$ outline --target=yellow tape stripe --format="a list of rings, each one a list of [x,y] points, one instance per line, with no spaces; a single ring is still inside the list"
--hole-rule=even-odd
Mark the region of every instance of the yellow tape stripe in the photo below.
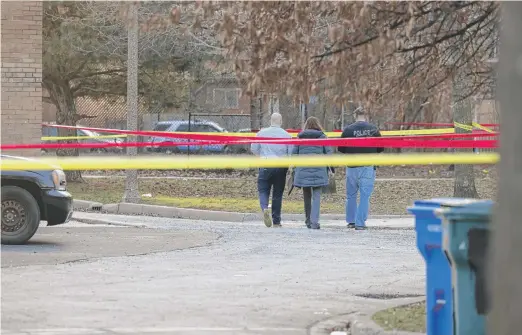
[[[407,130],[380,131],[383,136],[419,135],[443,134],[454,133],[454,128],[443,128],[439,129],[429,129]],[[102,135],[93,137],[87,136],[53,136],[41,137],[41,141],[66,140],[72,140],[74,139],[79,140],[99,138],[124,138],[129,135],[124,134],[119,135]],[[257,135],[253,132],[245,133],[213,133],[191,132],[175,132],[178,134],[212,135],[223,136],[252,137]],[[337,132],[326,132],[325,134],[330,138],[340,137],[341,133]],[[291,133],[292,137],[297,137],[298,133]],[[156,132],[158,133],[157,137],[162,137],[162,132]]]
[[[381,131],[381,135],[386,136],[416,135],[446,134],[450,133],[454,133],[454,128],[442,128],[440,129],[428,129],[406,130]],[[248,137],[252,137],[257,135],[253,132],[245,133],[212,133],[190,132],[176,132],[176,134],[193,134],[202,135],[209,134],[219,136],[229,136]],[[329,137],[340,137],[342,133],[338,132],[326,132],[325,134]],[[298,133],[291,133],[292,137],[297,137]],[[162,135],[158,134],[158,138]]]
[[[479,124],[477,123],[472,123],[473,127],[475,127],[479,129],[483,130],[490,133],[494,133],[495,131]]]
[[[71,140],[75,139],[80,140],[84,140],[102,138],[124,138],[128,136],[124,134],[122,135],[110,135],[90,136],[53,136],[41,137],[42,142],[43,141],[62,140]]]
[[[428,135],[445,134],[454,133],[456,129],[452,128],[441,128],[439,129],[429,129],[407,130],[399,130],[387,131],[383,131],[380,133],[384,136],[390,136],[411,135]]]
[[[2,170],[50,170],[49,165],[59,165],[65,170],[113,170],[136,169],[225,169],[229,168],[240,169],[257,168],[306,167],[329,166],[368,166],[372,165],[383,166],[401,165],[464,164],[496,164],[499,160],[499,155],[495,153],[474,154],[470,153],[446,154],[375,154],[315,156],[299,156],[265,159],[257,157],[240,156],[194,157],[179,156],[175,157],[140,157],[134,158],[108,157],[97,159],[90,157],[85,157],[54,159],[41,159],[34,161],[3,159],[0,164]]]
[[[473,130],[473,126],[471,126],[464,124],[456,122],[454,122],[454,126],[457,128],[463,129],[466,130],[471,131]]]

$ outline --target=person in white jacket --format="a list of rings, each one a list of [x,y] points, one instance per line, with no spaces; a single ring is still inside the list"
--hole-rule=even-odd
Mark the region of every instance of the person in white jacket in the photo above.
[[[258,176],[258,190],[260,205],[263,214],[264,222],[267,227],[281,227],[281,214],[282,200],[286,182],[287,168],[260,168]],[[268,144],[254,143],[250,145],[252,153],[263,158],[283,157],[292,155],[292,146],[284,144]],[[274,112],[271,116],[271,126],[263,129],[257,133],[257,137],[291,139],[292,137],[289,133],[282,128],[282,115]],[[272,190],[272,207],[269,206],[269,199]]]

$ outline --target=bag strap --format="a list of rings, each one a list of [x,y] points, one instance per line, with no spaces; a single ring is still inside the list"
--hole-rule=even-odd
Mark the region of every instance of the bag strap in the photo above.
[[[323,153],[326,155],[327,154],[326,149],[325,145],[324,147],[323,145]],[[328,172],[331,172],[332,171],[331,167],[328,166],[327,169]]]

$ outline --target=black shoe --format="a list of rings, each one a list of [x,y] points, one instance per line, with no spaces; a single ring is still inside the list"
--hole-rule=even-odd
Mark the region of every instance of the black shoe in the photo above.
[[[356,225],[355,230],[367,230],[367,227],[365,226],[357,226]]]
[[[281,228],[282,227],[281,223],[277,224],[273,224],[272,227],[275,228]]]
[[[311,224],[306,222],[305,223],[306,227],[309,229],[311,229]]]
[[[320,226],[318,225],[316,226],[310,226],[310,230],[311,229],[319,230],[320,228]]]
[[[347,226],[347,228],[355,228],[355,223],[348,223]]]

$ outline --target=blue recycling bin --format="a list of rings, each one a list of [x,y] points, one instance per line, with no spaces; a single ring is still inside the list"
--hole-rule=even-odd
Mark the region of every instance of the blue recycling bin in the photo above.
[[[449,198],[436,198],[432,199],[415,201],[413,206],[407,210],[415,216],[415,224],[417,247],[424,259],[426,264],[426,323],[427,335],[453,335],[454,328],[453,307],[451,276],[451,268],[447,258],[442,249],[442,226],[441,219],[435,214],[436,210],[442,207],[459,207],[474,201],[471,199]]]
[[[438,215],[443,218],[443,248],[452,266],[453,279],[455,326],[455,335],[485,335],[487,311],[489,307],[486,280],[486,271],[485,267],[489,236],[489,224],[494,203],[490,200],[483,200],[458,208],[452,208],[439,211]]]

